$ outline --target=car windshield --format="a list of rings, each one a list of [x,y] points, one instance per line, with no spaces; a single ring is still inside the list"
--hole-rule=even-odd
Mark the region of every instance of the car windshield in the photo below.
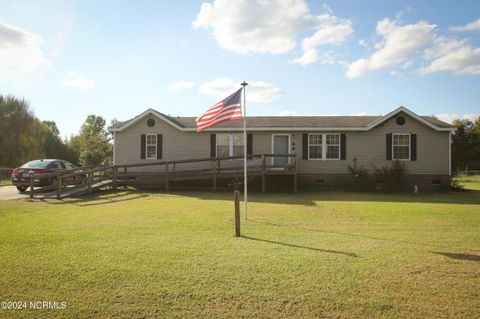
[[[50,161],[34,160],[36,161],[31,161],[23,165],[22,168],[47,168],[47,166],[52,162]]]

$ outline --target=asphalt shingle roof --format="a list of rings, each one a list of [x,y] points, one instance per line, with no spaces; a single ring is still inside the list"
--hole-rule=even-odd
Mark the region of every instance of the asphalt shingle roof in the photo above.
[[[336,127],[340,128],[363,127],[367,126],[376,120],[382,118],[382,116],[248,116],[248,128],[282,127],[289,128],[294,127],[323,128],[321,127],[329,128]],[[180,127],[185,128],[195,128],[195,117],[174,117],[158,112],[163,116]],[[434,117],[430,116],[420,116],[424,119],[438,127],[443,128],[452,128],[453,126]],[[232,121],[217,125],[216,128],[238,128],[243,127],[243,121]],[[138,116],[131,119],[113,125],[108,129],[114,129],[119,128],[136,119]]]

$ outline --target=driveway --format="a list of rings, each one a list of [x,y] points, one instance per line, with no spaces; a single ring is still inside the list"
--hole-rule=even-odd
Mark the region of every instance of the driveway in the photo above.
[[[29,194],[27,193],[22,194],[18,192],[18,191],[15,186],[2,186],[4,187],[0,187],[0,200],[12,200],[29,198]]]

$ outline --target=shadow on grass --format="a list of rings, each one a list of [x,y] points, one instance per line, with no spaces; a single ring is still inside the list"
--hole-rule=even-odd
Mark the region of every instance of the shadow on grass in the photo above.
[[[301,226],[289,225],[285,225],[268,222],[265,222],[253,220],[248,220],[251,222],[265,225],[270,226],[291,228],[295,228],[308,231],[322,233],[338,235],[351,237],[356,238],[368,239],[380,241],[391,242],[409,245],[414,246],[419,246],[431,248],[435,247],[436,248],[445,248],[442,246],[430,244],[424,244],[401,240],[371,236],[359,234],[349,233],[334,231],[323,230],[305,227]]]
[[[142,192],[134,191],[130,190],[117,193],[115,193],[112,191],[105,191],[107,192],[98,191],[95,193],[81,197],[69,197],[58,200],[51,200],[41,199],[41,201],[52,205],[58,205],[71,204],[84,207],[89,206],[93,206],[109,204],[140,199],[142,198],[149,197],[149,195]]]
[[[315,202],[321,201],[370,202],[397,203],[416,203],[453,204],[463,204],[467,205],[480,204],[480,190],[469,190],[462,192],[445,192],[413,194],[407,193],[388,193],[366,192],[330,191],[313,190],[299,192],[295,194],[289,193],[269,193],[265,194],[253,192],[249,194],[249,202],[258,203],[285,204],[311,206],[316,206]],[[203,200],[228,200],[233,199],[233,194],[229,192],[220,192],[214,193],[207,191],[176,191],[168,193],[169,194],[193,198]]]
[[[478,255],[466,254],[458,253],[438,252],[433,251],[432,253],[441,255],[454,259],[471,261],[480,262],[480,256]]]
[[[305,249],[320,252],[331,253],[336,254],[340,254],[352,257],[358,257],[358,255],[354,253],[338,251],[334,250],[323,249],[299,245],[286,243],[264,239],[256,238],[242,235],[241,237],[247,239],[251,240],[264,242],[279,245],[291,247],[296,248]]]

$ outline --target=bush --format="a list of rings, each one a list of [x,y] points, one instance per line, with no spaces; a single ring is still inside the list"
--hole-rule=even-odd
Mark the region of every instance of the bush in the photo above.
[[[357,190],[367,190],[371,188],[371,180],[369,177],[368,170],[362,166],[358,166],[356,156],[353,160],[353,164],[348,166],[349,171],[352,176],[353,182],[353,188]]]
[[[456,179],[452,177],[450,177],[449,188],[452,191],[457,192],[461,192],[465,190],[463,185]]]
[[[405,170],[406,172],[405,166],[402,162],[398,161],[394,161],[391,167],[385,166],[380,169],[374,169],[374,177],[375,183],[380,183],[382,187],[379,187],[379,190],[390,192],[396,192],[402,190],[404,182]]]

